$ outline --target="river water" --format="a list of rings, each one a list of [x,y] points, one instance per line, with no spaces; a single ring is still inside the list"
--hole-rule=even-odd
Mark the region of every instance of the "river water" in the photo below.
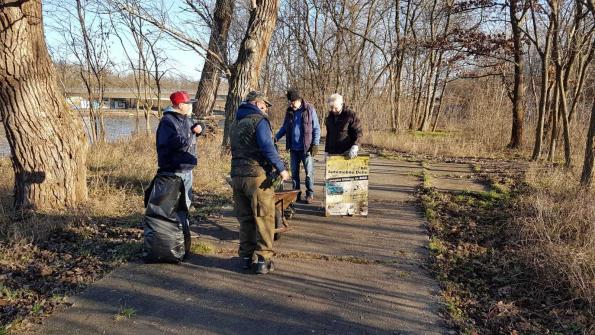
[[[119,139],[129,137],[134,134],[137,128],[136,116],[133,114],[128,114],[124,115],[109,115],[104,116],[107,136],[107,140],[111,142]],[[0,127],[0,156],[5,156],[10,155],[10,149],[5,134],[4,127]],[[155,117],[151,117],[151,131],[155,131],[159,120]],[[141,117],[139,125],[139,132],[143,132],[146,130],[144,117]],[[89,134],[89,117],[83,117],[85,132]]]

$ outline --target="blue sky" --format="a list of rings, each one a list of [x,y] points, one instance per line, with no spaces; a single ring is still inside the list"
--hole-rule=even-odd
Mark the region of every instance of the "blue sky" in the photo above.
[[[164,67],[168,69],[168,75],[175,77],[181,75],[197,81],[200,79],[200,74],[204,63],[204,59],[194,51],[174,41],[170,37],[163,35],[157,44],[160,49],[166,50],[166,54],[168,59]],[[46,40],[51,55],[57,52],[66,53],[64,45],[64,39],[59,31],[56,27],[66,22],[65,14],[59,8],[54,12],[45,12],[44,25]],[[109,40],[109,52],[110,58],[114,63],[123,65],[129,63],[120,42],[115,36],[111,36]],[[69,55],[68,59],[72,61],[76,60],[73,55]],[[208,33],[203,32],[204,36],[208,37]],[[129,38],[130,34],[122,34]],[[51,4],[46,6],[46,9],[50,8]],[[73,21],[73,25],[79,23]]]

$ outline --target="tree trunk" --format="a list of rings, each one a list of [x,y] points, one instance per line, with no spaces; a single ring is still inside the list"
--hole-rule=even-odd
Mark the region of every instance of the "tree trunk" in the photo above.
[[[391,127],[392,131],[396,133],[400,129],[401,99],[401,81],[402,65],[398,64],[394,66],[390,73],[391,104]]]
[[[211,53],[207,53],[197,90],[196,95],[197,102],[193,105],[193,113],[198,117],[203,117],[211,115],[217,97],[218,89],[221,80],[222,64],[217,60],[215,55]],[[214,15],[209,44],[209,50],[218,55],[220,59],[227,63],[227,45],[229,30],[234,9],[234,1],[230,0],[217,0],[215,8]]]
[[[559,100],[560,95],[559,90],[557,85],[554,85],[553,89],[554,91],[554,98],[552,106],[551,117],[550,142],[549,146],[548,159],[549,162],[553,162],[555,159],[555,152],[557,145],[558,128],[559,108]]]
[[[564,145],[565,167],[571,167],[571,149],[569,124],[567,108],[567,103],[564,84],[562,80],[558,80],[558,86],[561,93],[560,96],[560,107],[559,112],[561,113],[563,129]]]
[[[41,1],[26,1],[0,7],[0,39],[2,43],[0,47],[0,111],[12,153],[11,159],[15,173],[15,208],[20,209],[52,209],[75,205],[87,199],[86,172],[85,164],[87,145],[81,121],[68,111],[56,84],[56,75],[45,44],[42,20]]]
[[[551,23],[547,32],[545,44],[545,49],[542,54],[540,54],[542,64],[541,69],[541,82],[540,86],[539,109],[538,123],[536,128],[535,143],[532,155],[532,160],[536,161],[540,159],[542,148],[544,127],[547,101],[548,97],[549,73],[550,48],[551,36]]]
[[[583,169],[581,179],[581,185],[585,187],[591,187],[593,183],[594,168],[595,156],[595,97],[593,98],[592,107],[589,130],[588,132],[585,151],[585,155]]]
[[[595,158],[595,96],[592,103],[592,108],[589,131],[587,137],[584,162],[582,174],[581,179],[581,185],[585,187],[591,187],[593,183],[594,168]],[[588,1],[588,7],[592,14],[595,20],[595,4],[593,0]]]
[[[421,116],[420,114],[419,126],[418,131],[426,131],[429,124],[429,120],[431,112],[431,108],[433,107],[432,94],[433,83],[435,72],[437,72],[435,60],[435,51],[431,50],[430,53],[429,69],[429,73],[427,79],[427,84],[425,89],[426,93],[424,106]]]
[[[514,80],[512,105],[512,126],[511,139],[508,148],[517,149],[522,146],[523,138],[524,114],[524,77],[523,73],[524,69],[524,63],[522,45],[523,45],[522,36],[522,32],[520,28],[520,21],[517,16],[518,4],[518,0],[511,0],[509,5],[512,33],[513,37],[514,63]]]
[[[397,45],[398,45],[396,49],[397,54],[392,56],[397,58],[396,65],[391,65],[390,72],[390,81],[391,103],[391,130],[396,133],[399,129],[400,109],[401,81],[402,62],[401,61],[403,50],[401,42],[400,19],[400,10],[401,12],[400,0],[395,0],[395,30]]]
[[[229,88],[225,108],[225,124],[223,140],[223,146],[229,146],[229,135],[230,127],[235,118],[235,113],[242,100],[250,90],[256,89],[262,63],[266,57],[271,37],[276,24],[277,16],[279,5],[279,0],[252,0],[252,7],[250,13],[250,17],[246,33],[240,47],[237,60],[232,69],[229,81]]]
[[[438,106],[434,123],[432,127],[432,132],[435,132],[436,130],[439,119],[441,112],[443,109],[443,100],[445,92],[448,82],[448,75],[450,71],[451,70],[449,70],[446,75],[444,81],[441,91],[441,94],[439,99]]]

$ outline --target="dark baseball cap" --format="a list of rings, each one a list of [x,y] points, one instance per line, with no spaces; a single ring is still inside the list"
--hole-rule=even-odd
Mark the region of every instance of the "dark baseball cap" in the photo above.
[[[296,101],[302,99],[298,90],[294,88],[292,88],[287,91],[287,97],[288,101]]]
[[[245,100],[248,101],[263,101],[269,107],[273,106],[272,105],[268,100],[268,98],[262,93],[258,91],[252,91],[248,93]]]

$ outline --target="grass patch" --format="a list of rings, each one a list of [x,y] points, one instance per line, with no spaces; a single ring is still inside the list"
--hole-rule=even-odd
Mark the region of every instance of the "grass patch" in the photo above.
[[[127,319],[129,319],[135,316],[136,316],[136,311],[134,308],[130,307],[123,307],[118,314],[116,314],[114,318],[116,322],[117,321],[121,321]]]
[[[435,132],[427,131],[415,131],[414,130],[413,135],[418,138],[429,137],[441,137],[450,136],[451,134],[450,132],[444,131],[433,131]]]
[[[426,188],[430,188],[431,186],[431,176],[427,170],[425,168],[422,173],[422,177],[423,187]]]
[[[196,254],[211,254],[215,253],[215,250],[213,246],[208,243],[201,241],[193,241],[190,251]]]
[[[447,252],[447,249],[440,239],[435,237],[431,237],[430,241],[428,246],[429,250],[437,254],[443,254]]]
[[[35,303],[31,309],[31,313],[35,314],[39,314],[41,313],[43,309],[43,305],[39,303]]]

